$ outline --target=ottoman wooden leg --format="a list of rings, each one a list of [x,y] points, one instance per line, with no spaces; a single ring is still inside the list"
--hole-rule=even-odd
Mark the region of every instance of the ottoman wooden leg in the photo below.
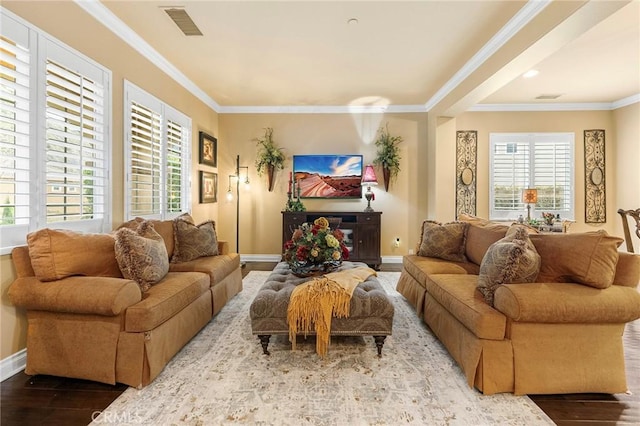
[[[376,348],[377,346],[378,357],[381,357],[382,349],[386,336],[373,336],[375,340]]]
[[[270,355],[270,352],[268,350],[268,346],[270,339],[271,335],[258,335],[258,337],[262,346],[263,350],[263,354],[268,355]]]

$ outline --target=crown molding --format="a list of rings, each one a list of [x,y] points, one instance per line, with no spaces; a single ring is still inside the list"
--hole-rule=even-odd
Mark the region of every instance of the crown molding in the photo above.
[[[116,35],[146,58],[199,99],[216,112],[220,111],[220,105],[201,89],[169,61],[158,52],[127,25],[117,17],[105,6],[98,0],[74,0],[76,4],[84,10]]]
[[[221,106],[219,112],[223,114],[370,114],[393,113],[422,113],[427,112],[424,105],[400,105],[378,106],[352,106],[348,105],[344,106],[299,106],[291,105],[289,106]]]
[[[507,42],[513,37],[545,8],[551,3],[551,0],[529,0],[525,6],[511,19],[477,52],[472,57],[463,67],[454,74],[452,78],[445,83],[425,104],[426,111],[429,111],[443,99],[488,59],[494,54]]]
[[[532,103],[512,104],[478,104],[466,110],[469,112],[528,112],[539,111],[543,112],[564,111],[592,111],[613,110],[630,105],[635,103],[640,102],[640,94],[636,94],[613,102],[587,103],[542,103],[536,104]]]

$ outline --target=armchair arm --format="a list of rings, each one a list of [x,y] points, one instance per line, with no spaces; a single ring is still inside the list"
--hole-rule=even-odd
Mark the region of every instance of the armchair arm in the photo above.
[[[535,323],[626,323],[640,318],[640,294],[636,289],[622,286],[615,285],[605,289],[598,289],[575,283],[529,283],[527,284],[507,284],[501,285],[496,289],[494,303],[495,308],[513,321]]]
[[[117,316],[128,307],[137,303],[143,298],[139,287],[135,281],[120,278],[75,276],[49,282],[43,282],[34,277],[17,278],[11,285],[8,292],[9,298],[14,305],[30,310],[84,314],[94,314],[106,316]]]

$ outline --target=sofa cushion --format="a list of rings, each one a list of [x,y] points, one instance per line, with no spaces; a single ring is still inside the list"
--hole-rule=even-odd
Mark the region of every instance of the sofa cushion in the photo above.
[[[150,286],[160,281],[167,273],[169,269],[169,262],[163,238],[156,232],[152,223],[147,221],[142,221],[135,231],[125,227],[117,230],[115,240],[115,253],[118,264],[124,277],[136,281],[144,293]]]
[[[619,256],[617,249],[624,240],[620,238],[608,235],[604,230],[594,232],[563,234],[546,234],[530,235],[531,239],[541,257],[542,263],[537,282],[576,282],[598,288],[606,288],[612,285],[616,272],[616,267]]]
[[[170,262],[174,263],[185,262],[205,256],[214,256],[218,254],[218,248],[217,237],[215,227],[215,222],[210,220],[197,225],[195,225],[184,220],[177,219],[173,221],[174,231],[174,241],[175,239],[174,252]]]
[[[495,289],[500,285],[510,283],[525,283],[534,282],[539,272],[541,261],[539,256],[529,238],[526,227],[515,225],[510,228],[505,237],[490,246],[482,261],[478,278],[478,289],[488,304],[493,306]]]
[[[123,277],[116,261],[114,246],[115,242],[112,234],[83,234],[71,231],[45,228],[31,233],[27,235],[27,242],[32,265],[35,275],[40,281],[51,281],[75,275],[90,276]]]
[[[458,219],[469,224],[465,246],[465,255],[470,262],[480,265],[484,256],[490,245],[501,239],[505,236],[509,226],[505,224],[494,222],[466,214],[461,214]]]
[[[236,253],[230,253],[230,254],[211,256],[200,257],[190,261],[170,264],[169,269],[172,272],[199,272],[206,273],[210,278],[210,282],[212,286],[220,282],[237,269],[240,268],[240,256]]]
[[[439,303],[476,336],[482,339],[503,340],[506,332],[506,317],[501,313],[488,305],[476,290],[478,276],[474,275],[454,274],[442,274],[440,275],[431,275],[427,281],[427,292]]]
[[[465,247],[465,240],[467,224],[460,222],[454,222],[443,224],[429,220],[423,222],[422,227],[422,236],[418,252],[418,256],[434,257],[446,260],[461,262],[466,261],[464,253]]]
[[[419,283],[423,286],[426,286],[427,275],[438,274],[477,274],[479,271],[479,266],[468,262],[456,262],[448,261],[436,258],[417,256],[419,255],[405,255],[403,258],[403,269],[413,277]]]
[[[142,301],[126,309],[125,324],[125,331],[130,332],[142,332],[152,330],[177,314],[209,289],[209,277],[203,273],[187,272],[169,272],[159,284],[153,286],[145,293]]]

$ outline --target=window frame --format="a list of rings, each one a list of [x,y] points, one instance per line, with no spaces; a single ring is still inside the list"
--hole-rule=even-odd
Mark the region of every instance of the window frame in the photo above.
[[[47,227],[92,233],[97,232],[109,232],[112,227],[112,184],[111,180],[112,156],[112,71],[9,11],[0,6],[0,17],[3,36],[29,48],[29,112],[29,185],[28,204],[29,218],[27,224],[7,225],[0,226],[0,254],[9,254],[14,247],[25,245],[28,233]],[[47,162],[46,147],[47,91],[46,62],[50,59],[94,81],[99,81],[104,91],[102,112],[103,122],[102,140],[104,141],[101,152],[104,157],[104,191],[102,207],[93,219],[70,220],[47,222],[46,171]]]
[[[124,106],[123,110],[124,136],[124,168],[125,194],[124,217],[126,221],[139,217],[146,219],[168,220],[179,216],[182,212],[189,211],[191,206],[192,138],[192,119],[188,116],[147,92],[130,81],[124,80]],[[133,199],[132,194],[132,149],[132,123],[130,119],[133,101],[160,114],[161,144],[161,152],[162,156],[160,168],[161,188],[159,204],[160,212],[140,215],[132,213],[132,207],[129,201]],[[167,170],[167,126],[168,120],[180,124],[185,131],[183,146],[185,151],[182,157],[181,178],[181,194],[185,195],[180,201],[181,208],[177,211],[172,212],[168,211],[167,198],[168,193]]]
[[[511,143],[524,144],[528,145],[528,173],[528,177],[523,182],[524,187],[536,188],[535,144],[568,144],[568,187],[571,192],[565,200],[569,205],[568,209],[553,209],[537,207],[535,203],[531,205],[531,218],[538,218],[538,212],[549,212],[560,215],[562,219],[575,220],[575,139],[575,133],[569,132],[503,133],[493,132],[489,134],[489,219],[500,221],[515,221],[518,215],[527,216],[527,207],[519,194],[516,209],[508,210],[496,210],[495,178],[496,180],[495,163],[496,158],[495,153],[497,144],[505,145]]]

